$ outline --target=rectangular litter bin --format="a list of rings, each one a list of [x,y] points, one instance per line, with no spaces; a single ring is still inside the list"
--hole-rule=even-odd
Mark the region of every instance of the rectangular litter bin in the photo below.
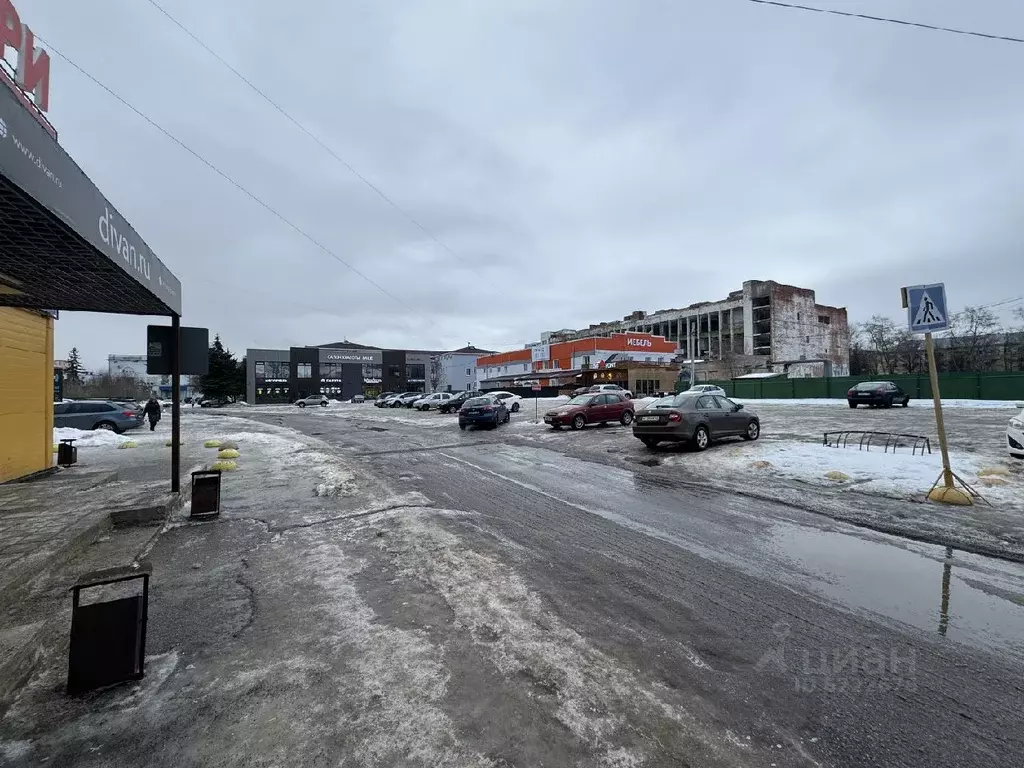
[[[77,463],[77,449],[73,444],[76,439],[62,439],[58,445],[57,456],[57,463],[62,467],[67,468]]]
[[[148,608],[148,590],[152,567],[147,561],[134,566],[121,567],[86,573],[72,586],[73,602],[67,688],[69,694],[76,694],[127,681],[140,679],[144,676],[145,642]],[[140,594],[82,605],[80,600],[82,590],[137,580],[142,579],[142,589]]]
[[[195,518],[209,518],[219,515],[221,491],[221,470],[205,470],[192,473],[192,489],[190,517]]]

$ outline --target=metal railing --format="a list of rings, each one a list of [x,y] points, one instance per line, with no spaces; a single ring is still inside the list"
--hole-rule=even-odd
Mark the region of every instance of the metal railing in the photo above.
[[[848,447],[852,439],[859,449],[870,451],[872,446],[876,447],[883,446],[883,453],[895,452],[900,448],[911,447],[912,455],[917,455],[920,449],[920,455],[931,454],[930,438],[924,436],[900,433],[854,430],[838,430],[824,433],[823,445],[827,447]]]

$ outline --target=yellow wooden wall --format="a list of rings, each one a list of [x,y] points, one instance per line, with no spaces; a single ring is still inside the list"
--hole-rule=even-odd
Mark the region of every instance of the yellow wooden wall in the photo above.
[[[53,388],[53,319],[33,312],[0,306],[0,483],[52,467]]]

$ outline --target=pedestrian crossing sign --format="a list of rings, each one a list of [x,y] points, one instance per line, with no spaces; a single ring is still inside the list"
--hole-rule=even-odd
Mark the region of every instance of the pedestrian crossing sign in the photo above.
[[[945,330],[949,327],[949,322],[944,283],[912,286],[906,288],[909,331],[915,333],[926,333]]]

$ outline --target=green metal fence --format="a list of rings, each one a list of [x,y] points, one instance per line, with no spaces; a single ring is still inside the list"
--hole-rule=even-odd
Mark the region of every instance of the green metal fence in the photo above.
[[[908,374],[872,377],[795,378],[747,379],[707,382],[722,387],[728,395],[743,399],[828,398],[844,399],[849,389],[858,383],[875,379],[895,382],[914,399],[929,399],[932,395],[928,374],[909,375]],[[1024,373],[945,373],[939,375],[939,386],[942,397],[946,399],[1024,400]]]

